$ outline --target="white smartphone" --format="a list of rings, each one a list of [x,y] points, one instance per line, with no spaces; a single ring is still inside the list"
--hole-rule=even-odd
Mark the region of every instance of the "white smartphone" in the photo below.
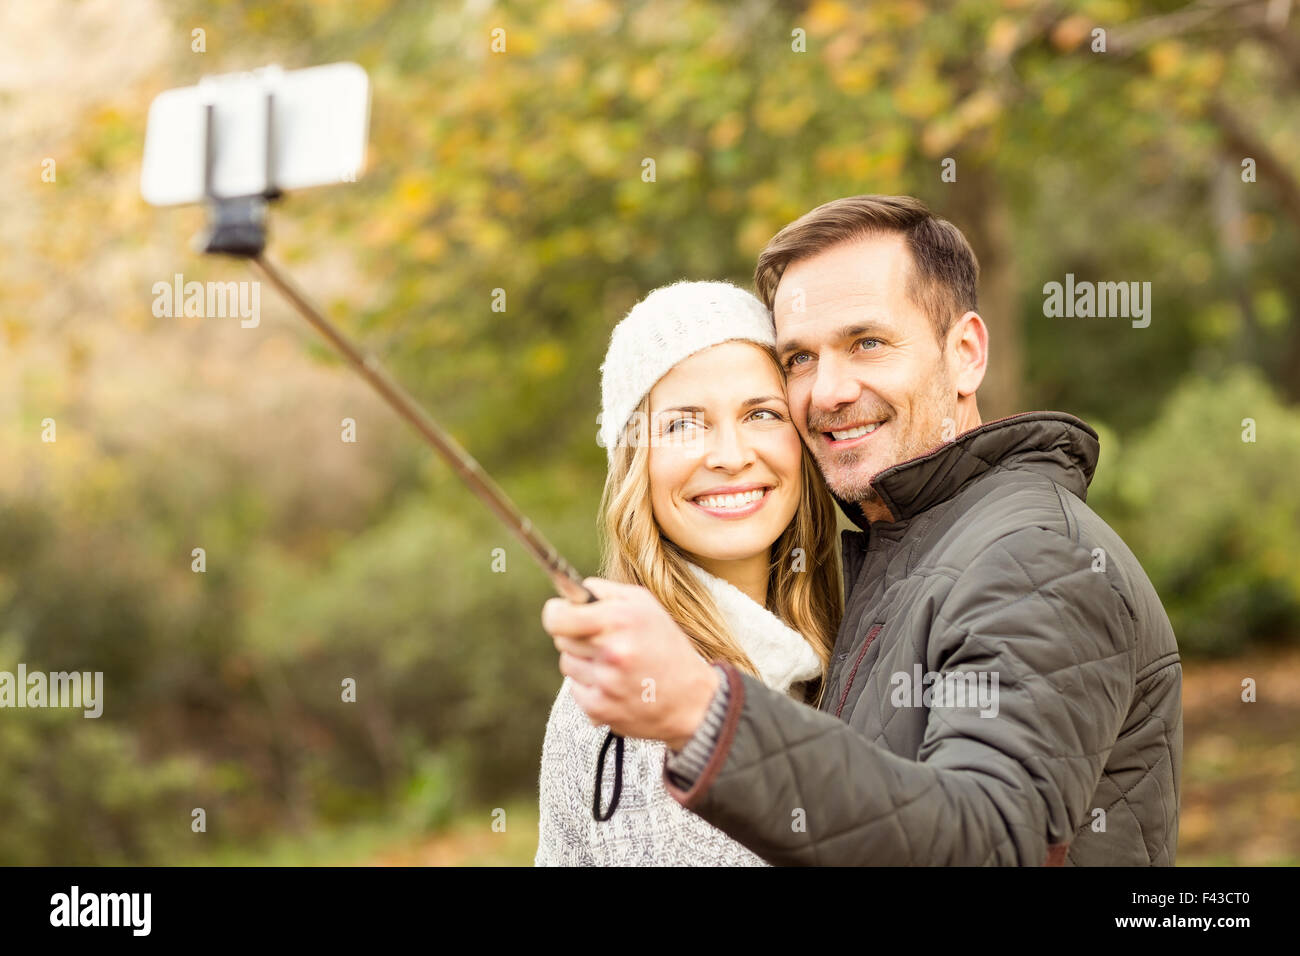
[[[348,62],[290,71],[271,65],[249,73],[227,74],[204,78],[198,85],[165,91],[156,97],[149,110],[141,183],[143,199],[156,206],[198,203],[210,195],[221,198],[252,195],[357,180],[364,163],[369,117],[369,81],[364,68]],[[208,106],[212,108],[209,128]]]

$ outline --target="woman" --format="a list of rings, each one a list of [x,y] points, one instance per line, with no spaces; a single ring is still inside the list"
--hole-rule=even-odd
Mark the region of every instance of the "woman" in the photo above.
[[[653,291],[616,326],[602,371],[601,439],[610,463],[601,504],[603,562],[600,577],[648,588],[707,660],[724,660],[802,702],[816,704],[842,609],[834,505],[818,470],[791,420],[769,312],[754,296],[725,282],[681,282]],[[592,817],[594,771],[608,728],[593,726],[571,695],[566,677],[550,714],[542,755],[538,865],[764,865],[760,858],[678,804],[663,786],[664,743],[627,739],[621,792],[615,815],[603,823]],[[606,771],[601,807],[610,805],[613,775]]]

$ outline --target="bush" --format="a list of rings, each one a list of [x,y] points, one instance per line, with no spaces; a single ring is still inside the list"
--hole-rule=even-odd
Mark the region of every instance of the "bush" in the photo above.
[[[116,865],[174,861],[200,838],[191,831],[191,808],[202,805],[212,814],[216,796],[199,762],[183,755],[145,761],[132,731],[108,716],[86,720],[82,708],[5,710],[0,718],[0,795],[0,865]],[[15,672],[19,661],[15,641],[10,637],[0,641],[0,670]],[[43,663],[27,658],[29,671],[45,670]]]
[[[477,800],[496,807],[520,792],[534,792],[547,716],[561,682],[553,644],[540,625],[540,607],[553,593],[545,577],[503,527],[450,475],[441,475],[427,491],[402,501],[388,518],[341,544],[323,561],[297,561],[271,547],[250,562],[251,593],[240,651],[252,674],[277,688],[273,720],[286,739],[286,774],[301,777],[309,760],[320,764],[302,790],[313,795],[318,822],[331,824],[355,821],[376,811],[365,802],[372,797],[390,808],[410,799],[429,824]],[[591,489],[560,488],[561,480],[539,471],[507,482],[522,507],[552,532],[555,544],[586,573],[596,572]],[[341,681],[355,679],[356,701],[341,701]],[[494,572],[494,550],[504,563]]]
[[[1156,422],[1125,445],[1103,434],[1102,455],[1089,503],[1116,528],[1142,562],[1165,605],[1183,650],[1192,654],[1227,655],[1253,644],[1300,639],[1300,492],[1300,411],[1281,404],[1259,374],[1240,367],[1213,379],[1197,377],[1183,383],[1165,403]]]

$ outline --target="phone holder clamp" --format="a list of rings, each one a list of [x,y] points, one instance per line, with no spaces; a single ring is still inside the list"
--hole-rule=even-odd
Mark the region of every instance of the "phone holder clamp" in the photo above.
[[[275,152],[273,113],[274,94],[268,90],[265,100],[265,187],[261,193],[229,197],[216,196],[212,187],[214,160],[214,103],[204,105],[203,143],[204,161],[203,179],[208,217],[207,231],[198,239],[199,250],[206,254],[220,254],[243,258],[255,258],[261,254],[266,244],[266,212],[268,203],[279,198],[282,193],[275,184],[273,172]]]

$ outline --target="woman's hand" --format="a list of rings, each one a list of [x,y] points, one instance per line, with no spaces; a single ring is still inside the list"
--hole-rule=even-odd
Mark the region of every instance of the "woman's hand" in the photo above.
[[[664,741],[673,749],[680,750],[698,728],[718,687],[717,672],[699,656],[689,639],[646,588],[590,577],[582,582],[599,599],[595,603],[576,604],[557,597],[547,601],[542,610],[542,624],[560,653],[560,671],[572,679],[572,695],[595,725],[606,724],[618,735]]]

